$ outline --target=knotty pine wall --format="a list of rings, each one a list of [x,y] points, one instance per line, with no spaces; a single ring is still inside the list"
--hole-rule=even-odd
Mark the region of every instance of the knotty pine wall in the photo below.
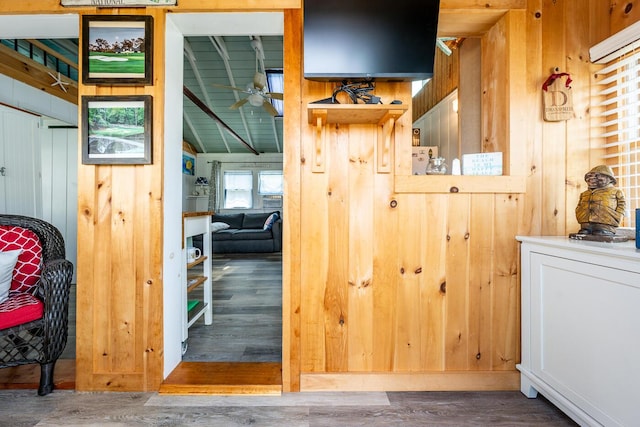
[[[588,47],[639,18],[637,2],[550,0],[527,0],[518,30],[526,46],[517,56],[512,50],[494,66],[496,74],[483,80],[483,137],[487,143],[506,149],[510,158],[521,156],[523,166],[509,172],[526,175],[526,193],[395,193],[394,174],[406,173],[410,164],[411,110],[401,116],[396,127],[392,173],[378,173],[373,142],[376,131],[372,125],[327,126],[326,170],[322,173],[310,171],[314,133],[307,119],[305,103],[331,94],[331,86],[301,79],[301,17],[299,1],[242,2],[235,0],[181,0],[176,11],[255,10],[285,10],[285,191],[283,377],[285,391],[320,389],[461,389],[517,388],[515,365],[519,359],[519,283],[517,234],[566,234],[574,229],[573,211],[586,171],[595,161],[588,152],[595,139],[589,132],[589,98],[593,68],[588,62]],[[156,390],[162,380],[162,214],[163,60],[164,8],[129,9],[61,8],[57,0],[1,3],[0,14],[66,12],[121,14],[146,13],[155,17],[154,85],[140,88],[79,87],[80,95],[133,93],[154,95],[153,166],[79,166],[77,361],[77,389],[82,390]],[[572,73],[576,117],[568,122],[548,123],[542,122],[540,86],[553,67]],[[410,100],[410,84],[379,84],[376,94],[386,100]],[[444,8],[477,7],[475,0],[442,0]],[[499,68],[516,60],[522,75],[512,75]],[[501,95],[505,86],[518,97]]]

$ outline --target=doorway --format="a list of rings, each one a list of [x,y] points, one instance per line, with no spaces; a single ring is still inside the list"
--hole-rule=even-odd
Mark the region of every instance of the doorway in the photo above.
[[[227,13],[171,14],[167,16],[166,50],[165,97],[165,159],[182,158],[182,146],[183,134],[182,121],[174,118],[183,116],[183,93],[182,83],[184,79],[183,63],[184,41],[185,36],[211,35],[211,28],[216,28],[216,35],[245,35],[249,33],[282,35],[284,31],[283,14],[276,12],[265,13]],[[192,368],[190,362],[182,362],[180,287],[167,285],[175,281],[180,283],[180,263],[181,257],[177,248],[181,248],[181,229],[174,225],[182,222],[182,208],[174,200],[182,200],[183,193],[181,166],[166,163],[164,196],[164,258],[163,267],[165,274],[164,301],[164,328],[165,358],[164,368],[165,386],[171,379],[184,374],[184,368]],[[225,373],[234,372],[234,364],[213,366],[198,365],[196,369],[200,370],[199,378],[206,377],[201,371],[215,373],[222,369]],[[244,365],[236,377],[231,374],[228,383],[242,382],[241,376],[255,376],[255,371],[245,372],[248,366]],[[280,364],[252,368],[262,370],[273,380],[275,371],[280,371]],[[179,382],[190,382],[188,372]],[[279,374],[279,389],[282,385]]]

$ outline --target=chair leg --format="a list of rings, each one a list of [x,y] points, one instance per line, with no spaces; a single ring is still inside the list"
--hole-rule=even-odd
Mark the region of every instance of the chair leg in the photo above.
[[[40,382],[38,391],[38,395],[44,396],[52,392],[54,387],[53,379],[54,373],[55,361],[43,364],[41,364],[41,371]]]

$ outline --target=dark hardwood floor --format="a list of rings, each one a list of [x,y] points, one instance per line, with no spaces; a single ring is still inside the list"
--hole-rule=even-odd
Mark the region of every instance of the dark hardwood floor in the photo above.
[[[213,295],[213,325],[207,326],[202,318],[189,328],[188,346],[182,361],[235,362],[280,362],[282,353],[281,345],[282,337],[282,253],[266,253],[264,254],[223,254],[215,255],[212,261]]]

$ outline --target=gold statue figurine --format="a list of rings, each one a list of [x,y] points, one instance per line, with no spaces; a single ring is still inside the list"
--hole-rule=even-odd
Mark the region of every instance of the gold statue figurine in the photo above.
[[[617,241],[621,239],[613,239],[624,215],[626,203],[623,191],[615,187],[617,181],[610,167],[606,165],[598,165],[585,174],[585,180],[589,188],[580,194],[579,202],[575,210],[576,218],[580,225],[580,229],[577,233],[573,233],[568,236],[575,239],[607,241]]]

